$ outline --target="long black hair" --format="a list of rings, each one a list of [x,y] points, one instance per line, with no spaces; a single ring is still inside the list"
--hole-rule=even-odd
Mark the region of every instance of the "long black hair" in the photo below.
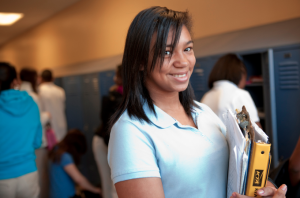
[[[180,12],[171,10],[165,7],[160,7],[156,6],[142,11],[135,17],[128,30],[122,62],[123,70],[123,84],[124,90],[122,103],[116,112],[112,117],[110,124],[110,129],[126,109],[130,117],[135,117],[142,122],[145,121],[150,124],[151,122],[143,110],[143,105],[145,101],[156,116],[153,102],[147,89],[144,84],[144,80],[148,73],[153,71],[154,68],[157,62],[161,67],[163,63],[167,40],[170,28],[172,28],[173,32],[172,48],[175,48],[179,40],[181,34],[182,26],[186,26],[189,31],[191,30],[191,20],[187,12]],[[194,92],[189,82],[188,88],[185,90],[179,93],[179,98],[187,115],[191,117],[192,109],[197,106],[194,102]],[[156,40],[153,49],[150,49],[151,40],[154,33],[157,33]],[[148,65],[150,51],[153,52],[153,58],[149,70]]]
[[[17,78],[17,76],[16,71],[14,67],[8,63],[4,62],[0,62],[0,94],[1,92],[2,91],[7,90],[11,88],[11,84],[13,81],[13,80]]]

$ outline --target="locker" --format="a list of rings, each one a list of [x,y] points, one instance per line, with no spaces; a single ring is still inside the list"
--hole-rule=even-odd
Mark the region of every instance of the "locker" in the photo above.
[[[81,75],[82,81],[82,85],[83,89],[82,96],[83,118],[83,133],[85,134],[87,142],[87,152],[82,158],[81,169],[83,173],[93,185],[100,185],[100,180],[98,170],[94,159],[94,155],[92,149],[92,142],[96,128],[99,126],[99,113],[100,109],[99,105],[100,103],[99,92],[98,73],[91,74]]]
[[[99,124],[99,120],[100,104],[99,105],[100,100],[99,87],[98,76],[99,76],[98,73],[84,75],[82,75],[83,83],[83,93],[82,98],[83,96],[84,117],[84,121],[85,123],[89,123],[89,130],[94,131],[96,131],[95,130]]]
[[[63,79],[61,78],[55,78],[54,80],[54,84],[58,86],[63,88]]]
[[[300,47],[295,49],[285,50],[275,50],[274,55],[275,86],[277,123],[278,143],[279,147],[278,150],[279,158],[284,159],[289,158],[292,152],[295,147],[300,134],[299,127],[300,129],[300,124],[299,120],[300,116],[300,106],[299,102],[300,96],[300,90],[299,81],[300,77],[299,73],[300,55]]]
[[[68,126],[68,129],[77,128],[82,131],[85,135],[87,142],[87,150],[86,154],[82,156],[81,163],[79,166],[81,172],[92,184],[96,185],[100,185],[100,180],[98,170],[96,164],[94,160],[94,156],[92,150],[92,141],[94,134],[95,130],[99,124],[99,100],[99,90],[98,73],[91,74],[74,76],[63,77],[61,82],[66,93],[66,114]],[[55,81],[60,84],[59,80]]]
[[[196,59],[196,63],[194,69],[192,76],[191,74],[190,82],[194,90],[195,96],[196,101],[200,101],[204,94],[209,90],[208,85],[208,78],[211,71],[214,65],[218,59],[218,57],[209,57],[205,58],[202,58]]]
[[[67,119],[68,129],[77,128],[82,131],[83,129],[83,124],[82,97],[82,93],[81,76],[71,76],[67,77],[63,77],[62,79],[62,83],[63,83],[66,95],[66,115]]]
[[[104,95],[108,95],[109,91],[109,88],[113,85],[115,84],[113,80],[113,78],[115,74],[115,70],[111,70],[107,71],[101,72],[99,74],[99,81],[100,95],[101,99]]]

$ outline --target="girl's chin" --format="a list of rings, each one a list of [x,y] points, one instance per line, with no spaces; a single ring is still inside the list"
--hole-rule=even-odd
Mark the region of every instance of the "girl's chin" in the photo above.
[[[177,92],[182,92],[186,90],[188,86],[188,83],[186,86],[183,86],[177,87],[173,90]]]

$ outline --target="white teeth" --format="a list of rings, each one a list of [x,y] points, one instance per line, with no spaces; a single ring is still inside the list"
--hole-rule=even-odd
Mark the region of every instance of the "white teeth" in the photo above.
[[[187,76],[185,75],[187,74],[184,74],[180,75],[172,75],[175,77],[179,77],[179,78]]]

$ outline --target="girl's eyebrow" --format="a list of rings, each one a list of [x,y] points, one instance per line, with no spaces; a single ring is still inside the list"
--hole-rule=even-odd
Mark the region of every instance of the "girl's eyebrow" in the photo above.
[[[191,40],[186,43],[186,44],[195,43]]]
[[[195,43],[191,40],[187,42],[186,45],[190,44],[191,43]],[[171,47],[172,49],[173,45],[171,44],[165,46],[167,47]]]

